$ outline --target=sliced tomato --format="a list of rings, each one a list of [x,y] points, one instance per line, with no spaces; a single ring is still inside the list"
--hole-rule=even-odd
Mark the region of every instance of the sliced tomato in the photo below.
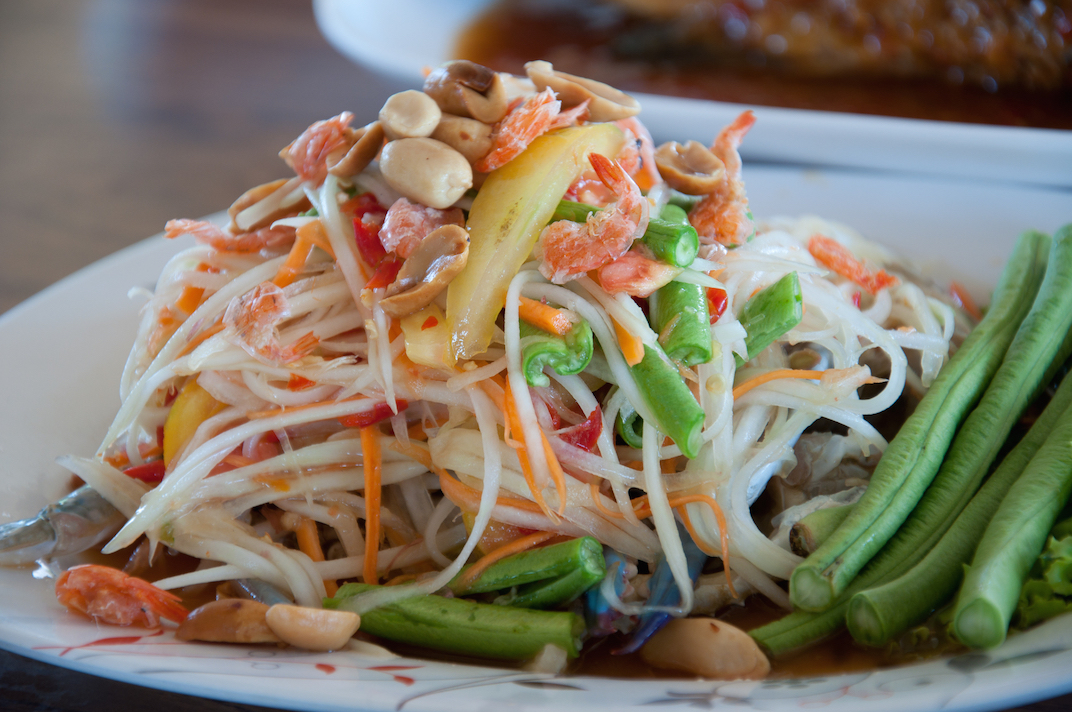
[[[391,418],[395,415],[389,404],[385,402],[381,402],[374,405],[372,409],[363,413],[358,413],[340,417],[338,420],[346,427],[360,428],[367,427]],[[408,402],[403,399],[395,399],[399,414],[408,407]]]
[[[166,466],[163,460],[155,460],[144,464],[130,467],[123,470],[124,474],[132,478],[151,484],[156,484],[162,481],[166,470]]]

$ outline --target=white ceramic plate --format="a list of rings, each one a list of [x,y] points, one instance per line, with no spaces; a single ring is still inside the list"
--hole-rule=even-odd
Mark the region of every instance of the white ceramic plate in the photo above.
[[[48,662],[123,681],[214,698],[302,710],[448,710],[497,709],[610,711],[626,707],[748,707],[779,712],[814,706],[845,712],[997,709],[1072,690],[1072,617],[1059,619],[1012,639],[998,650],[889,670],[807,679],[748,682],[610,680],[539,675],[515,671],[400,658],[370,658],[350,652],[323,654],[259,647],[178,644],[170,635],[100,626],[66,612],[54,601],[51,581],[34,579],[29,569],[0,569],[0,646]],[[0,492],[0,521],[27,517],[61,494],[70,477],[53,462],[61,454],[94,452],[118,405],[118,379],[136,327],[138,304],[125,296],[132,285],[150,287],[167,259],[183,245],[157,236],[112,256],[55,285],[0,318],[0,394]],[[945,274],[970,278],[980,294],[993,282],[1017,232],[1030,226],[1051,232],[1072,218],[1072,194],[1055,190],[991,186],[936,179],[910,180],[841,171],[810,171],[746,165],[744,174],[756,215],[812,213],[843,221],[923,262],[946,264]]]
[[[758,121],[740,148],[746,159],[807,165],[858,167],[1072,187],[1072,131],[975,125],[754,106]],[[490,0],[390,0],[315,0],[314,7],[321,31],[339,51],[356,62],[411,85],[420,86],[423,68],[450,60],[456,36]],[[636,94],[643,106],[642,118],[657,141],[694,139],[709,143],[720,128],[749,106],[646,94]]]

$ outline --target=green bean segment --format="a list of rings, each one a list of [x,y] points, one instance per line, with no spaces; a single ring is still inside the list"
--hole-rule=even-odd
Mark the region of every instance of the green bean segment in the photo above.
[[[530,386],[547,386],[551,382],[544,372],[544,367],[550,367],[560,375],[574,375],[583,371],[591,360],[594,347],[591,326],[583,320],[574,325],[563,337],[547,332],[522,320],[520,326],[522,357],[522,369]]]
[[[935,477],[957,429],[997,371],[1037,293],[1044,274],[1051,240],[1042,233],[1029,231],[1021,235],[1000,280],[987,315],[944,368],[917,407],[888,446],[861,500],[834,534],[793,572],[790,583],[790,595],[795,607],[819,612],[833,605],[865,565],[890,540],[921,501]],[[957,482],[925,499],[933,510],[931,520],[918,525],[925,530],[924,538],[935,540],[948,528],[970,494],[965,495]]]
[[[644,345],[644,360],[630,368],[642,397],[656,418],[656,428],[674,441],[685,456],[691,459],[696,457],[699,450],[704,419],[704,413],[676,367],[660,349]]]
[[[463,584],[466,568],[448,585],[456,595],[463,595],[517,589],[495,600],[500,604],[532,608],[547,608],[571,602],[604,577],[606,570],[602,545],[593,537],[579,537],[568,541],[515,554],[493,564],[469,585]]]
[[[803,317],[803,299],[797,272],[791,272],[751,297],[742,308],[739,319],[746,332],[745,344],[747,348],[748,360],[752,359],[776,340],[799,323]],[[745,361],[739,355],[735,357],[739,368]]]
[[[837,528],[851,512],[853,505],[849,504],[816,510],[800,519],[790,530],[790,546],[793,552],[800,556],[806,556],[815,551]]]
[[[696,284],[681,282],[671,282],[655,291],[649,302],[652,326],[659,337],[659,341],[670,359],[688,368],[710,361],[713,354],[708,303],[704,289]]]
[[[548,644],[559,646],[571,657],[577,657],[585,627],[583,619],[574,613],[545,611],[481,603],[459,598],[448,598],[432,595],[419,595],[364,612],[361,617],[361,630],[382,638],[449,653],[504,660],[522,660],[534,657]],[[347,610],[347,599],[378,587],[357,583],[349,583],[341,587],[334,598],[325,599],[324,607]]]
[[[917,623],[949,600],[955,593],[963,577],[963,569],[970,559],[986,527],[1009,490],[1053,430],[1059,420],[1072,404],[1072,379],[1066,378],[1042,414],[1019,443],[1006,456],[938,543],[917,565],[900,577],[883,585],[854,594],[850,602],[846,619],[849,631],[857,641],[874,646],[882,645]]]

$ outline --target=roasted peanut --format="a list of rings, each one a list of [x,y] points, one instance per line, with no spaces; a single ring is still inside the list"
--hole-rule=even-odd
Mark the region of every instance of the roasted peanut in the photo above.
[[[194,610],[179,626],[175,632],[175,637],[180,640],[195,640],[213,642],[242,643],[277,643],[281,641],[272,631],[266,622],[267,605],[247,599],[228,598],[210,602]]]
[[[443,112],[476,119],[490,124],[501,120],[508,108],[509,98],[506,83],[501,75],[484,66],[465,60],[455,60],[447,63],[429,74],[425,81],[424,92],[433,98]]]
[[[672,620],[646,643],[641,650],[641,657],[650,665],[661,668],[679,670],[713,679],[761,679],[770,673],[770,663],[755,641],[745,632],[729,624],[710,618],[685,618]]]
[[[401,318],[428,306],[449,284],[452,279],[465,267],[468,255],[468,233],[457,225],[445,225],[434,230],[425,237],[417,248],[406,260],[393,283],[387,287],[385,298],[379,303],[385,312],[392,317]]]
[[[433,208],[444,209],[449,207],[460,198],[473,184],[472,168],[463,155],[444,143],[430,138],[405,138],[389,142],[381,153],[380,168],[385,180],[396,190],[411,200]]]
[[[550,86],[565,108],[576,106],[587,100],[590,120],[598,122],[614,121],[630,117],[640,113],[640,104],[636,99],[625,93],[604,83],[554,70],[553,65],[545,61],[531,61],[525,64],[525,71],[539,92]]]
[[[430,137],[446,144],[461,153],[470,163],[474,163],[484,157],[491,149],[493,145],[491,126],[474,119],[447,114],[443,114],[437,127]]]
[[[284,642],[307,650],[336,650],[344,647],[360,626],[360,616],[354,612],[313,608],[287,604],[276,604],[269,608],[266,615],[267,626]]]
[[[383,145],[385,133],[381,123],[377,121],[355,130],[349,130],[348,138],[354,142],[340,157],[333,154],[328,156],[327,163],[330,173],[335,176],[344,177],[355,175],[363,170],[376,156]]]
[[[440,120],[442,112],[432,97],[420,91],[408,90],[393,95],[386,101],[379,113],[379,118],[388,139],[427,137],[432,134]]]

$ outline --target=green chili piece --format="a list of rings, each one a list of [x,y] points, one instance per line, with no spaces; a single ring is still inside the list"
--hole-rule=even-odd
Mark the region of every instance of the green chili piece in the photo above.
[[[543,371],[544,367],[549,366],[560,375],[574,375],[583,371],[587,366],[593,354],[593,337],[590,325],[583,320],[574,325],[572,329],[563,336],[547,332],[521,319],[520,326],[522,357],[522,368],[528,383],[534,386],[547,386],[550,382],[548,377]]]
[[[740,314],[739,319],[747,334],[745,340],[749,361],[788,331],[800,323],[803,316],[802,294],[797,273],[792,271],[776,282],[752,296],[745,304]],[[737,355],[736,358],[738,367],[742,366],[746,360]]]
[[[480,603],[460,598],[448,598],[432,595],[419,595],[363,612],[361,616],[361,630],[383,638],[449,653],[504,660],[522,660],[534,657],[549,643],[560,647],[571,657],[577,657],[585,628],[583,618],[573,613],[536,610]],[[347,599],[380,587],[359,583],[347,583],[333,597],[324,600],[324,608],[348,610]]]

